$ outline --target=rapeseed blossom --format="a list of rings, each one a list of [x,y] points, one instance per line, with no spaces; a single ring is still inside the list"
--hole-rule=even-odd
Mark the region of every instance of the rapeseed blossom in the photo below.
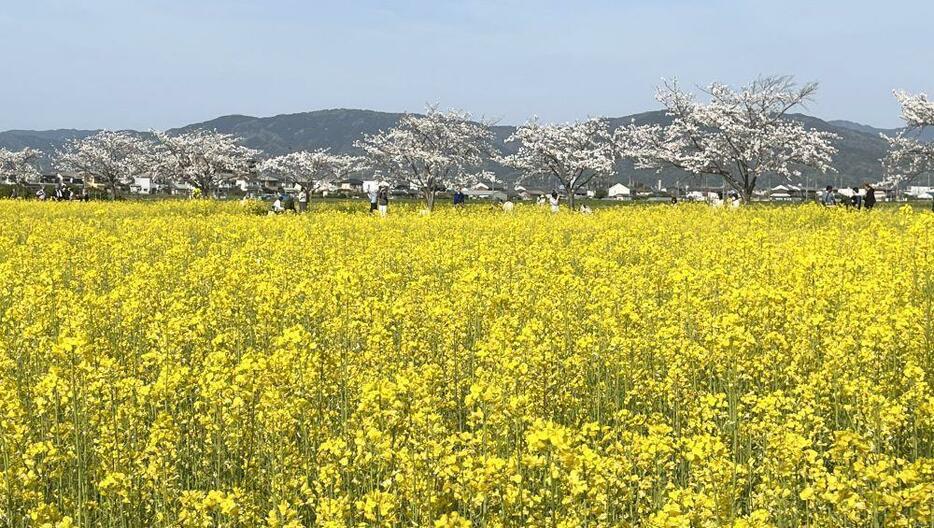
[[[934,215],[902,209],[860,214],[811,206],[730,210],[691,205],[617,208],[580,216],[519,205],[512,215],[477,207],[421,215],[398,206],[386,219],[326,206],[306,215],[258,216],[233,203],[108,204],[4,202],[0,209],[0,525],[13,527],[586,526],[930,526],[934,515]]]

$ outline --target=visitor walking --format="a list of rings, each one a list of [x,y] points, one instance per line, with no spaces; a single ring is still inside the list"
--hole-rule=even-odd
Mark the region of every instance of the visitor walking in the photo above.
[[[457,190],[453,195],[453,204],[455,207],[463,205],[465,202],[465,195],[461,190]]]
[[[298,212],[302,213],[306,212],[309,198],[307,189],[301,188],[298,194]]]
[[[829,207],[837,205],[836,198],[832,187],[833,186],[829,185],[825,187],[825,192],[822,198],[821,203],[825,206]]]

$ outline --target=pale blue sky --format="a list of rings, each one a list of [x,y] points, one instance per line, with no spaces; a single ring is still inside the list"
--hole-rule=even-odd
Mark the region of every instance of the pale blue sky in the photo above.
[[[809,112],[828,119],[845,118],[883,127],[898,126],[898,107],[891,95],[893,87],[934,92],[934,38],[930,31],[934,3],[930,0],[798,0],[750,1],[728,0],[585,0],[576,2],[504,0],[437,0],[324,2],[291,0],[3,0],[0,9],[0,47],[5,72],[0,79],[0,128],[168,128],[233,113],[263,116],[338,107],[417,112],[432,101],[512,124],[536,114],[547,120],[569,120],[597,115],[616,116],[658,108],[653,92],[661,77],[677,77],[685,86],[719,80],[737,84],[761,74],[793,74],[800,80],[817,80],[823,86]]]

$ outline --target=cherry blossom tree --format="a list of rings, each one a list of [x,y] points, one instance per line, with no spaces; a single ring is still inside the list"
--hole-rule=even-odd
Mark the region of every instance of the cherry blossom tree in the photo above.
[[[30,180],[38,178],[41,174],[39,167],[40,151],[28,147],[18,151],[11,151],[0,147],[0,176],[4,179],[12,181],[15,186],[19,187],[24,185]]]
[[[341,178],[357,169],[360,160],[354,156],[333,154],[327,149],[320,149],[312,151],[298,151],[264,160],[260,170],[274,174],[291,184],[300,186],[303,190],[310,191],[317,190],[336,180]]]
[[[927,95],[923,93],[915,95],[896,90],[895,95],[902,107],[902,118],[907,126],[894,137],[882,136],[889,142],[889,151],[883,162],[887,183],[898,184],[910,182],[922,174],[934,172],[934,142],[922,142],[919,138],[921,132],[927,127],[934,127],[934,102],[928,100]]]
[[[789,111],[806,103],[816,94],[817,84],[811,83],[798,87],[789,76],[761,78],[737,91],[718,83],[710,85],[705,92],[709,99],[706,103],[697,102],[693,95],[681,90],[676,83],[666,83],[658,90],[657,98],[664,106],[672,122],[668,125],[633,125],[616,129],[615,140],[619,155],[634,159],[637,168],[661,168],[670,165],[695,174],[718,176],[739,193],[745,203],[749,201],[760,177],[766,174],[774,174],[790,179],[800,177],[802,168],[809,167],[824,172],[832,170],[831,163],[836,150],[832,145],[835,134],[806,128],[788,115]]]
[[[171,134],[164,132],[155,132],[159,145],[159,170],[170,180],[190,185],[199,191],[204,198],[213,196],[221,184],[253,172],[259,151],[245,147],[239,144],[240,139],[232,135],[211,131],[197,129],[192,131],[176,134]]]
[[[575,193],[595,178],[613,172],[615,159],[607,124],[601,118],[563,124],[541,124],[534,118],[520,127],[505,141],[519,143],[519,151],[502,159],[503,164],[519,169],[523,174],[516,183],[532,177],[551,176],[567,191],[570,209],[574,209]]]
[[[112,198],[116,199],[118,195],[118,185],[127,181],[135,175],[143,173],[150,168],[155,154],[155,147],[152,141],[130,132],[104,130],[88,137],[68,142],[64,151],[58,154],[57,165],[62,168],[83,174],[87,178],[92,179],[94,183],[105,186],[111,193]]]
[[[486,158],[498,155],[493,145],[494,135],[489,125],[472,121],[469,113],[457,111],[441,112],[434,106],[429,106],[425,115],[408,114],[402,117],[397,126],[389,130],[366,136],[354,144],[364,152],[370,167],[386,170],[392,179],[407,183],[422,194],[429,210],[433,210],[436,194],[440,189],[463,184],[468,171],[481,165]]]

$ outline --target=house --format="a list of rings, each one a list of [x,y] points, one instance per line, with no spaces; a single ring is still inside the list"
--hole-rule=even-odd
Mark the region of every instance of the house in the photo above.
[[[608,189],[607,196],[611,199],[627,199],[631,197],[631,189],[621,183],[616,183]]]
[[[928,186],[909,186],[905,193],[906,195],[918,198],[920,198],[927,193],[929,195],[934,194],[934,187]]]
[[[133,183],[130,184],[130,192],[136,194],[152,194],[155,189],[152,178],[149,176],[138,176],[133,178]]]
[[[539,197],[548,195],[551,191],[545,189],[533,188],[524,188],[520,191],[517,190],[519,198],[523,200],[534,200],[539,198]]]
[[[45,173],[40,176],[39,181],[40,184],[56,184],[61,183],[61,179],[57,173],[53,174],[54,173]]]
[[[262,174],[257,179],[261,190],[264,191],[273,192],[279,189],[281,185],[281,182],[279,178],[270,174]]]
[[[412,189],[411,185],[404,183],[400,183],[390,189],[390,193],[392,196],[407,197],[419,196],[419,191]]]
[[[506,193],[502,191],[471,189],[467,189],[462,191],[466,198],[471,199],[493,200],[506,201],[507,197]]]
[[[174,181],[169,185],[169,190],[170,194],[177,195],[186,195],[191,194],[194,190],[194,186],[187,183]]]
[[[795,195],[799,192],[799,188],[793,185],[788,185],[780,184],[770,189],[768,193],[768,198],[773,201],[791,201]]]
[[[896,197],[896,189],[893,187],[876,187],[874,193],[877,201],[895,201]]]
[[[66,171],[58,173],[59,178],[61,182],[70,185],[84,185],[85,178],[84,175],[74,172]]]
[[[354,178],[349,178],[337,182],[338,188],[344,191],[358,192],[362,192],[363,188],[363,180],[358,179]]]
[[[239,178],[235,180],[234,185],[241,191],[245,193],[253,193],[261,191],[261,186],[259,182],[249,179],[243,178]]]
[[[470,190],[483,191],[488,191],[492,188],[491,187],[482,182],[478,182],[470,188]]]

